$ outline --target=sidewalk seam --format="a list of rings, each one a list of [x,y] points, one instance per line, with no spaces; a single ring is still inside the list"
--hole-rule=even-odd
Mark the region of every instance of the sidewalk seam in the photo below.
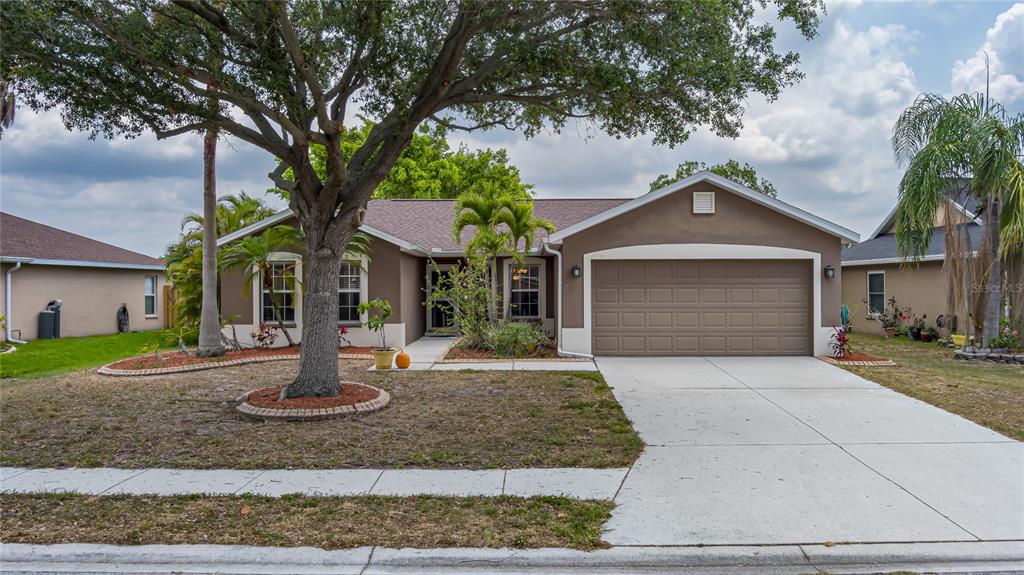
[[[145,473],[146,473],[152,470],[147,468],[148,469],[142,469],[140,472],[130,476],[114,484],[100,492],[98,495],[104,495],[109,491],[120,485]]]
[[[373,491],[373,490],[382,477],[386,470],[381,470],[380,474],[379,474],[370,487],[365,493],[366,495],[370,495]]]
[[[262,470],[247,481],[236,489],[231,495],[238,495],[240,491],[267,472],[267,470]]]

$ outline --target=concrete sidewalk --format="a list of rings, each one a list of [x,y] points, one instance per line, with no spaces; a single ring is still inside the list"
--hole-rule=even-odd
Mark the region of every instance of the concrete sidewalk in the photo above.
[[[164,545],[120,546],[83,544],[45,545],[0,544],[0,571],[7,573],[234,573],[288,575],[327,574],[358,575],[411,573],[424,574],[443,573],[556,574],[613,573],[621,575],[661,573],[716,574],[730,573],[788,575],[824,572],[834,575],[904,571],[936,573],[1018,573],[1024,570],[1024,543],[1018,542],[979,543],[855,545],[818,545],[687,547],[618,547],[590,552],[567,549],[394,549],[371,547],[328,551],[315,548],[278,548],[207,545]]]
[[[234,495],[249,494],[275,497],[295,493],[324,496],[388,495],[393,496],[433,495],[454,496],[565,496],[583,499],[613,499],[628,472],[626,468],[603,469],[564,468],[560,469],[429,470],[416,469],[262,470],[113,469],[105,468],[26,469],[27,468],[0,468],[0,491],[12,493],[76,493],[94,495],[184,495],[191,494]]]
[[[592,360],[585,361],[533,360],[482,361],[452,362],[441,363],[443,358],[458,339],[454,337],[424,336],[405,347],[404,351],[410,355],[409,371],[439,370],[448,371],[473,370],[506,371],[542,370],[547,371],[597,371],[597,367]],[[370,367],[369,371],[375,371],[376,367]]]

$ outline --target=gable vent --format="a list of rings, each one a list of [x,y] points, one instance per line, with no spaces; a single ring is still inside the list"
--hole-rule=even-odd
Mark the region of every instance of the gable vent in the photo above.
[[[715,214],[715,192],[693,192],[693,214]]]

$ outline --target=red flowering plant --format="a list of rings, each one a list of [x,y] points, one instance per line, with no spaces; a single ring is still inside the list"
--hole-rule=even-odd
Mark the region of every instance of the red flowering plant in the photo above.
[[[339,326],[337,335],[339,348],[346,347],[352,347],[352,343],[347,337],[349,330],[347,326]]]
[[[845,327],[833,326],[830,341],[828,345],[834,357],[840,359],[846,357],[850,352],[850,338]]]
[[[1020,334],[1019,330],[1013,328],[1007,320],[1003,319],[1000,323],[999,337],[989,341],[989,348],[1000,349],[1004,348],[1011,349],[1019,347],[1021,343]]]

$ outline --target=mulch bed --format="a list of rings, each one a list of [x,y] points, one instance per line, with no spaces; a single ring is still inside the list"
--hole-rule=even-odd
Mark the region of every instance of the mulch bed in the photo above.
[[[836,365],[865,366],[892,366],[897,365],[893,361],[875,356],[855,351],[845,353],[840,359],[832,356],[819,356],[827,362]]]
[[[260,348],[245,349],[241,351],[227,351],[223,356],[204,358],[187,355],[181,352],[161,353],[159,358],[152,354],[127,359],[112,363],[107,366],[112,369],[126,369],[130,370],[162,368],[204,364],[259,357],[267,357],[279,355],[297,355],[301,352],[299,345],[266,349]]]
[[[855,351],[851,351],[844,354],[843,358],[835,358],[841,361],[887,361],[887,359]]]
[[[177,352],[161,353],[159,358],[152,354],[130,358],[112,363],[105,367],[116,370],[140,370],[201,365],[237,360],[270,357],[286,355],[299,355],[301,349],[299,345],[271,348],[252,348],[239,351],[227,351],[223,356],[204,358]],[[339,349],[339,355],[344,356],[371,357],[373,348],[368,346],[346,346]]]
[[[281,389],[285,386],[277,386],[260,389],[252,392],[248,395],[246,402],[257,407],[272,409],[313,409],[330,408],[356,404],[372,400],[379,396],[379,390],[363,385],[358,385],[342,382],[340,386],[341,391],[338,396],[330,397],[315,397],[291,398],[279,400]]]
[[[448,360],[491,360],[532,359],[560,359],[556,348],[548,346],[538,346],[533,353],[519,358],[514,358],[506,356],[500,356],[489,350],[484,350],[457,346],[453,346],[443,359]]]

